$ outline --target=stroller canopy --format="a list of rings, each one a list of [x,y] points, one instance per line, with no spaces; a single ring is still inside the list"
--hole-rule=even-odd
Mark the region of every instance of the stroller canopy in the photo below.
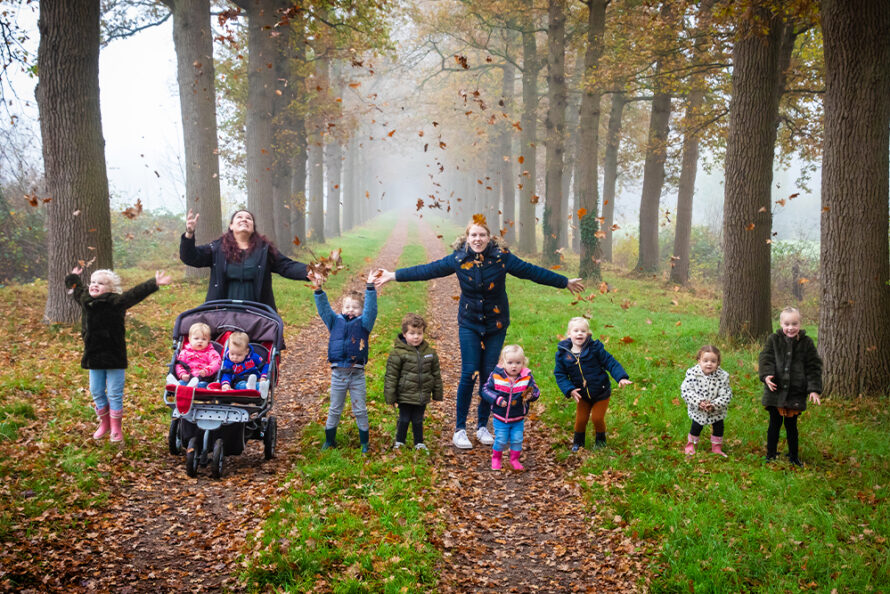
[[[192,324],[202,322],[210,327],[212,338],[228,331],[244,331],[250,338],[250,342],[272,342],[278,350],[284,350],[283,329],[283,322],[277,312],[269,306],[256,302],[236,300],[213,300],[180,314],[177,318],[174,326],[173,335],[174,341],[187,335]]]

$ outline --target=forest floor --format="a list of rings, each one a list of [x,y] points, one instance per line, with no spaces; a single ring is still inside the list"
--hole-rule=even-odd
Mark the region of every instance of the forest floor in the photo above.
[[[285,477],[301,460],[299,433],[324,416],[330,373],[324,356],[328,332],[316,316],[307,327],[288,329],[273,413],[278,420],[278,450],[275,459],[264,462],[261,443],[252,441],[241,456],[226,457],[226,470],[222,479],[210,479],[202,468],[197,479],[187,479],[181,459],[155,454],[136,461],[101,509],[84,508],[75,522],[32,551],[27,561],[3,570],[40,586],[21,591],[104,591],[127,592],[194,591],[240,591],[246,587],[239,579],[246,539],[257,534],[287,487]],[[533,414],[526,425],[525,472],[490,470],[490,447],[477,444],[472,450],[458,451],[451,446],[455,393],[460,367],[455,310],[456,281],[453,277],[429,282],[427,319],[432,322],[428,331],[441,357],[446,403],[430,408],[427,433],[432,447],[430,464],[436,468],[437,517],[429,523],[445,529],[430,537],[442,554],[438,569],[439,591],[637,591],[644,571],[642,553],[620,527],[602,528],[596,511],[583,504],[580,487],[566,478],[579,465],[578,458],[556,461]],[[398,224],[373,265],[393,269],[406,242],[405,224]],[[430,260],[444,256],[445,249],[429,225],[421,223],[420,238]],[[349,288],[361,289],[358,277]]]

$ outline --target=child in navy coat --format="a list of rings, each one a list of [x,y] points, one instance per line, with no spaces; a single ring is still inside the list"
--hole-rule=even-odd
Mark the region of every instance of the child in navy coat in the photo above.
[[[595,448],[601,448],[606,446],[606,427],[604,419],[611,393],[611,385],[607,371],[618,383],[619,388],[632,383],[624,369],[604,347],[600,341],[592,339],[588,320],[582,317],[575,317],[569,321],[567,331],[568,337],[558,343],[555,361],[554,373],[558,386],[567,398],[573,398],[577,404],[572,451],[576,452],[585,445],[585,435],[588,418],[593,422],[596,433]]]

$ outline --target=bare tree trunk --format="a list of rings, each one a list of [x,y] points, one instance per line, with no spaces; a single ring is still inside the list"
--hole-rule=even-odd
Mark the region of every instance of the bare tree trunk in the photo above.
[[[689,281],[691,228],[692,224],[692,209],[699,153],[700,132],[698,126],[705,88],[704,74],[697,74],[692,77],[686,103],[686,112],[683,125],[685,130],[682,151],[681,171],[678,186],[675,238],[671,264],[670,281],[684,285]],[[693,65],[703,57],[705,46],[705,27],[701,24],[709,19],[713,0],[705,0],[699,6],[698,13],[697,40],[695,44],[692,59]]]
[[[268,66],[276,60],[277,50],[275,40],[272,35],[276,21],[274,0],[244,0],[248,7],[248,97],[246,119],[246,152],[248,208],[256,217],[256,229],[278,244],[275,234],[272,179],[270,172],[274,167],[273,146],[273,99],[276,86],[274,69]]]
[[[580,106],[582,97],[581,84],[584,69],[582,65],[576,64],[573,75],[568,83],[567,94],[566,121],[564,143],[564,162],[561,191],[563,216],[561,220],[560,231],[560,248],[568,248],[571,242],[574,251],[578,244],[577,219],[577,203],[572,204],[572,186],[578,186],[576,165],[577,161],[578,145],[580,141],[579,125],[580,119]]]
[[[45,321],[70,323],[79,319],[80,309],[66,293],[63,280],[74,266],[82,264],[88,273],[97,268],[112,268],[113,263],[108,186],[99,100],[99,3],[80,0],[44,0],[39,6],[38,82],[36,97],[39,110],[47,199],[48,273],[48,294],[44,314]]]
[[[563,217],[562,206],[562,189],[563,161],[565,145],[565,123],[567,99],[565,77],[565,16],[563,0],[549,0],[548,5],[549,24],[548,29],[548,109],[545,125],[547,133],[546,148],[545,186],[546,198],[544,216],[543,249],[542,260],[544,264],[553,265],[560,263],[557,251],[560,244],[560,224]]]
[[[279,27],[276,39],[277,58],[274,63],[275,87],[272,98],[273,112],[272,124],[273,136],[272,202],[274,215],[275,233],[278,249],[288,256],[293,253],[293,239],[295,235],[291,227],[291,212],[295,207],[292,190],[293,176],[293,156],[298,149],[294,132],[296,116],[293,103],[299,99],[298,90],[303,84],[303,78],[296,74],[301,64],[299,53],[303,45],[302,30],[299,21],[292,21],[291,26]],[[301,38],[296,39],[298,32]]]
[[[580,276],[598,281],[601,277],[599,240],[598,209],[598,155],[601,94],[600,89],[589,82],[596,74],[603,49],[603,38],[605,27],[606,0],[591,0],[588,4],[588,21],[587,44],[584,63],[585,79],[581,106],[579,144],[576,171],[576,184],[578,200],[577,206],[587,212],[578,222],[580,241]]]
[[[173,36],[177,59],[177,71],[186,164],[186,209],[201,213],[201,223],[196,230],[196,240],[200,245],[220,236],[222,232],[216,109],[215,80],[209,0],[167,0],[166,4],[173,14]],[[192,278],[207,276],[209,270],[187,267],[186,274]]]
[[[536,146],[537,108],[538,100],[537,81],[539,65],[535,35],[535,25],[530,13],[532,6],[531,0],[523,0],[526,11],[522,34],[523,56],[522,83],[523,109],[521,119],[521,127],[519,181],[521,185],[519,197],[519,239],[518,250],[528,254],[537,252],[535,232],[535,210],[538,199],[536,192],[536,183],[537,151]]]
[[[664,181],[669,129],[671,95],[661,90],[657,90],[652,101],[649,132],[644,169],[639,220],[639,258],[636,269],[644,273],[656,273],[659,266],[659,248],[658,239],[660,199]],[[660,60],[656,67],[656,86],[662,75],[662,64]]]
[[[608,262],[612,262],[612,254],[614,211],[616,192],[618,155],[621,137],[621,122],[623,110],[628,101],[624,92],[620,91],[612,94],[604,163],[603,210],[602,209],[604,235],[599,244],[602,251],[602,260]]]
[[[315,105],[314,114],[311,120],[311,131],[309,137],[309,160],[310,164],[309,175],[309,233],[313,241],[321,243],[325,242],[324,209],[324,163],[325,121],[323,103],[328,95],[329,77],[329,59],[323,55],[319,55],[325,50],[321,48],[318,52],[315,62],[315,84],[320,90],[314,95]]]
[[[355,216],[358,205],[358,191],[355,177],[356,171],[357,147],[356,149],[357,140],[353,137],[348,140],[346,154],[342,174],[342,188],[343,192],[342,207],[342,214],[343,232],[350,231],[355,225]]]
[[[325,217],[326,237],[339,237],[341,233],[340,228],[340,219],[342,156],[342,149],[338,139],[334,135],[330,135],[325,150],[325,161],[327,165],[327,207]]]
[[[501,196],[504,234],[504,238],[510,246],[515,242],[516,186],[513,163],[515,156],[513,152],[513,139],[511,122],[507,121],[500,122],[501,129],[498,140],[500,147],[501,159],[499,165],[499,181]],[[505,113],[510,113],[514,106],[516,69],[512,64],[508,63],[503,66],[502,91],[501,99]]]
[[[779,96],[779,67],[783,30],[782,20],[762,7],[755,10],[754,18],[743,22],[733,52],[732,93],[725,171],[724,221],[723,225],[725,268],[720,328],[721,335],[734,339],[760,339],[771,331],[770,241],[771,225],[771,189]],[[768,27],[765,35],[759,31],[764,24]]]
[[[291,224],[291,232],[294,236],[293,241],[299,240],[300,244],[306,240],[306,205],[307,167],[308,149],[305,134],[305,126],[300,126],[303,130],[302,143],[295,139],[295,154],[292,159],[291,174],[291,201],[292,207],[290,212]]]
[[[821,11],[824,45],[826,90],[824,98],[825,120],[822,179],[821,252],[821,298],[819,344],[824,363],[824,394],[852,397],[862,394],[879,396],[886,393],[890,380],[890,302],[888,236],[888,177],[890,105],[890,6],[885,2],[822,0]]]

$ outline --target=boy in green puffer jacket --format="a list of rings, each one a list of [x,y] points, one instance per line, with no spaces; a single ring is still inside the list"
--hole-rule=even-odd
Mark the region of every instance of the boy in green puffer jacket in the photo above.
[[[443,387],[438,356],[434,350],[424,339],[425,320],[417,314],[409,313],[403,319],[400,333],[394,342],[393,349],[388,356],[384,387],[384,393],[387,404],[398,406],[399,412],[396,435],[395,448],[404,447],[409,423],[412,427],[415,449],[420,450],[427,450],[423,440],[423,421],[426,405],[432,400],[443,401]]]

